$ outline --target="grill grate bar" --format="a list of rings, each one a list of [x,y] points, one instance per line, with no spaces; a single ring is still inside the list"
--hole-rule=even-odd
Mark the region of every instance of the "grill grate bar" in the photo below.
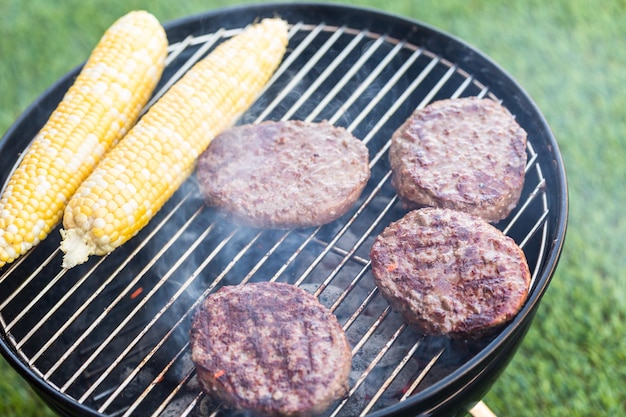
[[[143,338],[156,322],[163,314],[184,291],[188,286],[182,286],[151,320],[143,326],[142,330],[127,346],[92,385],[84,393],[79,401],[83,401],[90,396],[93,391],[104,381],[109,374],[133,348]],[[117,334],[120,330],[133,319],[136,314],[168,279],[175,270],[182,264],[198,245],[202,242],[204,238],[210,234],[213,228],[209,227],[197,239],[169,270],[162,278],[137,305],[133,310],[120,324],[105,341],[102,345],[108,344]],[[94,353],[93,357],[103,349],[99,347]],[[150,355],[148,355],[141,361],[144,363]],[[153,349],[153,353],[156,347],[160,345],[161,341]],[[118,390],[121,390],[123,383]],[[104,406],[108,405],[107,401]],[[102,411],[107,407],[103,407]]]
[[[199,38],[189,35],[186,38],[176,44],[168,46],[168,56],[166,57],[165,66],[169,66],[179,55],[191,45],[195,43],[193,42]],[[214,34],[209,35],[214,37]]]
[[[369,261],[359,272],[346,288],[329,308],[330,312],[334,312],[338,307],[352,291],[363,277],[365,276],[369,269]],[[318,296],[317,292],[315,296]]]
[[[161,416],[162,414],[167,408],[175,397],[192,379],[195,375],[195,371],[192,370],[187,373],[175,387],[168,394],[151,415],[151,416],[156,417]],[[199,401],[204,395],[204,394],[200,389],[194,398],[189,403],[185,409],[181,413],[181,417],[184,416],[189,415],[191,411],[195,408]],[[124,415],[125,417],[129,417],[139,404],[139,401],[135,401],[133,405]]]
[[[519,245],[522,249],[525,247],[528,241],[541,227],[543,224],[545,230],[546,223],[549,212],[546,209],[541,215],[537,220],[537,221],[529,232],[525,238]]]
[[[380,181],[378,185],[347,224],[346,224],[318,257],[309,267],[296,283],[296,285],[300,285],[304,280],[327,253],[328,248],[334,247],[336,243],[347,231],[356,217],[362,213],[364,207],[369,205],[377,193],[378,193],[389,176],[387,175]],[[342,259],[328,275],[324,282],[319,287],[315,294],[317,297],[324,290],[352,256],[361,246],[379,224],[382,217],[382,213],[375,221],[371,223],[358,240],[353,245]],[[390,208],[394,205],[396,199],[392,199],[382,212],[386,214]]]
[[[327,243],[313,234],[306,237],[308,243],[312,242],[322,246],[326,245]],[[330,252],[334,253],[340,256],[345,257],[348,253],[348,251],[338,246],[332,246]],[[368,260],[357,254],[354,254],[351,258],[351,260],[358,264],[363,265],[367,265]],[[297,253],[293,252],[295,253],[291,256],[297,256]],[[303,234],[299,236],[305,237],[303,236],[307,236]],[[286,262],[289,263],[289,261]]]
[[[10,331],[15,324],[21,319],[31,310],[34,305],[38,303],[51,288],[60,280],[64,273],[65,272],[61,271],[56,274],[54,278],[50,280],[43,290],[36,295],[29,303],[12,321],[7,324],[7,331]]]
[[[341,302],[346,298],[369,269],[370,261],[368,260],[364,265],[359,274],[357,274],[353,280],[340,295],[335,302],[329,309],[334,312]],[[374,224],[378,225],[383,217],[395,204],[397,198],[392,198],[373,223]],[[387,181],[391,174],[389,173],[384,176],[382,181],[379,181],[378,188],[373,191],[377,193],[382,185]],[[372,225],[366,232],[359,243],[360,246],[363,240],[373,231],[374,227]],[[318,290],[315,294],[317,296],[322,292]]]
[[[475,81],[473,77],[474,76],[468,75],[455,91],[451,94],[450,98],[459,98],[464,91]],[[481,91],[477,95],[477,97],[484,97],[487,91],[487,89],[483,87]],[[456,69],[460,72],[463,72],[458,69]]]
[[[147,387],[125,411],[125,415],[131,415],[144,400],[154,387],[163,381],[165,375],[174,365],[189,350],[189,344],[187,343],[182,346],[173,356],[172,358],[154,378]],[[136,367],[120,385],[127,386],[131,383],[132,378],[140,372],[141,368],[148,360],[144,360],[141,367]],[[193,369],[190,369],[186,377],[182,378],[179,384],[180,387],[184,386],[191,378],[193,374]],[[171,390],[169,397],[174,397],[181,388]],[[109,403],[112,402],[115,395],[120,393],[123,389],[118,389],[116,394],[113,394],[109,399]],[[108,404],[105,403],[101,406],[99,411],[103,412]],[[151,357],[157,349],[154,349],[149,356]],[[154,415],[159,415],[161,411],[157,410]],[[164,338],[164,339],[170,336],[171,332],[169,332]],[[164,403],[168,403],[168,398],[166,398]],[[177,323],[175,327],[179,325],[181,323]]]
[[[155,347],[147,356],[140,366],[131,372],[138,373],[141,369],[156,352],[177,327],[182,323],[185,318],[189,316],[216,287],[221,283],[224,278],[230,271],[245,255],[256,242],[262,233],[259,232],[234,256],[231,261],[203,292],[173,327],[163,338],[160,345]],[[197,277],[198,277],[207,266],[217,255],[234,235],[236,234],[237,230],[235,230],[226,238],[220,244],[202,263],[194,272],[186,282],[185,288]],[[136,408],[145,397],[157,385],[154,383],[147,387],[139,398],[137,398],[131,408]],[[176,393],[185,384],[181,382],[176,390],[171,396],[173,398]],[[193,373],[192,369],[185,379],[189,379]],[[162,375],[167,371],[167,367],[159,374]],[[154,380],[158,382],[159,376]],[[184,347],[189,347],[187,342]],[[126,385],[131,381],[125,381]],[[170,364],[174,361],[173,359]]]
[[[380,350],[366,369],[359,377],[351,388],[347,397],[342,400],[331,415],[333,417],[337,415],[366,379],[388,349],[391,342],[395,340],[401,331],[405,328],[404,323],[394,334],[390,340]],[[392,310],[388,305],[383,312],[374,323],[359,342],[352,350],[352,355],[354,356],[377,329],[390,312]]]
[[[358,72],[372,56],[382,46],[385,39],[384,37],[378,37],[373,45],[368,47],[365,53],[361,55],[359,59],[345,74],[325,96],[307,118],[310,121],[314,119],[339,93]],[[329,123],[336,123],[341,115],[351,106],[374,81],[379,74],[383,71],[385,65],[389,63],[400,51],[401,45],[398,45],[383,57],[375,68],[370,73],[358,88],[355,89],[353,93],[342,106],[343,112],[336,112],[333,116],[329,118]],[[365,37],[365,32],[360,33]],[[361,116],[365,113],[361,111]],[[339,64],[339,59],[336,63]]]
[[[371,335],[376,331],[382,322],[387,316],[391,310],[391,306],[387,306],[374,322],[361,339],[353,346],[352,351],[353,356],[357,353],[368,340]],[[360,314],[369,304],[378,293],[378,289],[374,287],[368,294],[362,304],[358,307],[353,315],[343,326],[344,330],[346,331],[353,325]]]
[[[148,293],[122,321],[95,350],[90,357],[85,360],[80,368],[75,373],[72,377],[68,379],[62,389],[67,389],[94,360],[125,326],[134,318],[137,313],[167,280],[169,276],[186,258],[193,249],[201,242],[203,237],[207,236],[214,228],[210,227],[205,230],[191,247],[187,249],[184,256],[178,259],[174,265],[169,269],[168,273],[159,280]],[[187,221],[174,238],[170,240],[170,245],[166,245],[162,250],[164,252],[174,242],[176,238],[183,234],[188,228],[197,215],[203,211],[203,208],[199,208]],[[83,402],[108,375],[108,372],[103,372],[100,378],[87,389],[79,401]],[[153,265],[150,262],[137,277],[143,276],[147,270]],[[140,339],[139,337],[125,349],[125,353]],[[140,335],[143,336],[151,326],[147,324]],[[122,356],[120,356],[112,363],[115,365],[121,361]],[[160,316],[155,316],[153,323]]]
[[[286,84],[284,88],[277,94],[275,98],[258,117],[257,120],[263,120],[267,118],[272,110],[274,110],[279,104],[283,102],[286,96],[295,89],[296,85],[304,79],[304,78],[332,46],[344,31],[340,28],[339,30],[335,31],[329,39],[321,45],[313,57],[295,74],[291,76],[290,82]],[[300,45],[293,51],[281,66],[286,68],[291,65],[312,42],[317,39],[319,34],[324,30],[325,26],[321,24],[316,26]]]
[[[445,349],[441,349],[437,354],[433,355],[432,359],[428,363],[407,389],[405,393],[399,401],[403,401],[413,394],[426,375],[427,375],[441,356],[444,353]]]
[[[80,313],[84,312],[86,308],[92,304],[96,297],[102,293],[105,289],[142,248],[146,246],[152,236],[158,232],[165,223],[165,221],[156,226],[149,236],[138,247],[129,257],[122,261],[116,271],[107,278],[96,291],[95,290],[81,306],[48,341],[33,357],[39,358],[52,343],[58,339],[71,323],[75,321]],[[139,275],[128,284],[125,290],[120,293],[97,318],[93,321],[89,327],[80,334],[73,344],[66,349],[64,353],[49,369],[43,376],[48,380],[54,372],[63,364],[76,349],[93,331],[106,317],[109,312],[121,301],[134,285],[138,282],[141,275]],[[171,218],[184,204],[192,193],[188,193],[180,201],[172,211],[166,216],[166,220]],[[89,275],[106,259],[103,257],[94,268],[89,271]],[[162,249],[163,252],[171,243],[171,242]]]
[[[100,287],[90,295],[86,301],[77,309],[70,319],[66,320],[64,324],[58,329],[52,337],[48,338],[47,342],[33,355],[33,361],[36,361],[67,329],[86,308],[104,291],[107,286],[130,261],[134,256],[132,253],[117,269],[114,274],[111,274],[108,279],[104,281]],[[81,279],[75,286],[71,288],[68,292],[74,293],[97,269],[104,261],[106,257],[102,257]],[[173,210],[168,218],[175,213],[177,208],[181,207],[190,195],[190,193],[181,200],[176,209]],[[148,237],[135,251],[135,253],[145,246],[149,240]],[[57,310],[60,306],[59,302],[51,310]],[[160,230],[160,227],[156,227],[151,235]],[[54,370],[52,368],[46,376],[47,379]],[[76,344],[81,343],[78,340]]]
[[[177,395],[183,390],[185,386],[191,382],[196,374],[195,369],[191,369],[182,377],[180,381],[167,395],[151,415],[153,417],[157,417],[162,415],[172,403]],[[180,417],[188,415],[194,410],[198,403],[205,395],[201,390],[198,390],[195,395],[187,405],[183,411],[181,411]],[[131,407],[127,411],[124,416],[127,417],[131,416],[133,412],[140,403],[139,401],[135,401]],[[220,410],[217,410],[211,415],[215,415]],[[147,389],[142,395],[148,393]]]
[[[374,137],[373,132],[378,131],[398,110],[405,102],[408,98],[424,80],[435,67],[439,63],[439,59],[433,59],[415,79],[403,92],[400,96],[378,120],[371,131],[362,139],[366,144]],[[382,100],[382,95],[378,93],[372,102]],[[414,108],[419,108],[424,106],[425,102],[423,101]]]
[[[381,189],[383,184],[388,177],[386,175],[376,187],[353,216],[349,220],[335,235],[331,241],[327,244],[323,250],[301,275],[295,284],[300,286],[302,283],[320,263],[328,253],[336,244],[343,235],[347,232],[354,221],[363,211],[364,207],[368,206]],[[366,239],[374,228],[378,225],[378,220],[369,226],[366,232],[362,234],[358,241],[347,251],[346,255],[333,271],[328,274],[328,277],[320,287],[317,293],[321,293],[336,274],[340,270]]]
[[[200,392],[189,405],[186,409],[182,412],[180,417],[186,417],[190,415],[195,408],[199,400],[204,397],[204,393]],[[212,417],[216,416],[219,411],[219,409],[215,410],[210,416]]]
[[[159,90],[145,107],[144,112],[150,107],[176,82],[197,62],[209,51],[222,36],[224,30],[221,30],[210,36],[210,41],[205,42],[193,55],[190,59],[186,61],[174,75],[168,79],[164,86]],[[173,61],[175,57],[176,57],[184,50],[179,47],[172,56],[168,56],[167,60]],[[181,47],[184,48],[190,43],[190,41],[182,43]]]
[[[539,259],[542,259],[547,249],[547,241],[546,237],[547,231],[547,221],[549,213],[545,193],[546,183],[544,178],[540,175],[540,181],[526,199],[522,203],[517,213],[515,213],[510,222],[504,229],[503,233],[508,234],[509,230],[520,217],[529,207],[536,198],[542,198],[544,210],[541,213],[523,238],[517,245],[522,249],[524,249],[530,240],[543,226],[543,234],[539,250]],[[533,287],[540,268],[534,268],[531,272],[531,281],[530,286]]]
[[[0,306],[0,311],[4,310],[19,294],[23,292],[26,287],[37,277],[48,263],[55,257],[58,252],[58,250],[47,257],[42,264],[38,266],[18,288],[10,294]],[[7,277],[11,276],[11,273],[20,263],[24,261],[26,256],[30,254],[30,252],[21,257],[13,264],[11,264],[11,268],[4,274],[0,280],[0,283]]]
[[[136,337],[109,367],[102,377],[106,377],[128,353],[154,325],[167,309],[171,307],[178,298],[182,296],[191,284],[198,276],[208,263],[213,260],[232,238],[236,234],[233,232],[228,236],[222,240],[216,248],[176,292],[172,296],[161,309]],[[163,337],[159,342],[155,344],[149,353],[145,355],[140,363],[127,377],[118,387],[110,398],[103,404],[99,410],[101,412],[105,411],[118,394],[120,394],[139,372],[165,343],[165,342],[193,311],[202,300],[198,300],[191,308],[187,310]],[[185,256],[180,258],[176,265],[173,266],[163,278],[161,282],[165,283],[183,261],[184,263],[187,258],[204,240],[212,231],[212,227],[208,227],[205,231],[186,252]],[[83,397],[89,396],[97,384],[94,384],[91,389],[84,393]],[[221,281],[217,281],[209,287],[212,289]],[[142,305],[136,307],[137,311]],[[154,294],[156,290],[150,293]]]
[[[327,248],[329,247],[323,244],[325,243],[315,238],[320,229],[318,228],[311,233],[306,237],[300,245],[281,266],[276,272],[272,278],[271,281],[275,280],[285,272],[288,268],[296,259],[304,249],[306,247],[312,242],[315,241],[318,243],[323,245]]]
[[[389,93],[394,85],[397,85],[398,82],[422,54],[423,50],[421,48],[416,50],[405,60],[400,68],[391,76],[386,84],[377,92],[375,96],[368,104],[363,112],[356,116],[347,129],[350,131],[354,130],[365,118],[382,99],[385,95]],[[375,70],[371,73],[363,84],[356,89],[352,95],[347,101],[346,108],[353,104],[366,90],[369,85],[380,73],[384,69],[382,65],[378,65]],[[385,63],[397,55],[401,47],[405,46],[405,42],[397,43],[395,48],[386,57]],[[330,118],[331,122],[336,122],[337,118]],[[404,101],[401,96],[400,101]]]
[[[360,416],[366,416],[369,412],[382,396],[386,392],[393,382],[416,352],[422,341],[420,338],[411,348],[394,369],[387,379],[383,382],[378,390],[374,395],[370,401],[363,409]],[[424,376],[427,372],[422,371]],[[403,326],[400,330],[400,331],[404,329]]]
[[[331,62],[320,75],[305,91],[294,104],[288,112],[286,112],[282,119],[286,120],[291,118],[297,109],[299,109],[309,98],[312,93],[325,81],[331,76],[333,72],[345,58],[349,55],[365,36],[365,32],[361,32],[355,37],[351,41],[342,51],[338,57]],[[357,63],[336,85],[334,89],[329,92],[313,111],[309,115],[306,120],[311,121],[324,106],[330,102],[330,97],[334,97],[339,89],[345,85],[347,79],[355,72],[359,65]],[[366,59],[371,53],[362,56],[361,60]],[[338,31],[338,35],[344,34]]]
[[[46,375],[46,378],[49,378],[53,372],[57,370],[60,365],[65,362],[69,356],[85,339],[96,327],[104,321],[107,316],[113,309],[117,305],[126,297],[132,288],[134,288],[147,269],[149,269],[154,261],[153,259],[149,264],[145,266],[141,273],[136,276],[119,294],[106,308],[77,339],[75,343],[71,345],[65,353],[49,370]],[[108,278],[103,286],[101,286],[102,291],[119,273],[123,269],[125,265],[133,259],[133,257],[129,257],[116,271],[116,273]],[[165,244],[158,255],[162,255],[173,243],[173,240],[171,240]],[[78,375],[78,372],[66,384],[63,388],[65,390],[69,385]],[[178,204],[178,207],[181,207],[185,199]],[[144,245],[148,242],[147,238]],[[173,215],[174,211],[169,215]]]
[[[282,236],[263,256],[255,265],[246,276],[242,279],[241,283],[244,284],[249,282],[258,272],[265,263],[270,260],[271,256],[275,253],[286,240],[288,236],[292,234],[291,230],[285,232]],[[278,273],[276,273],[267,281],[276,281],[278,278]]]
[[[524,212],[536,198],[540,196],[545,190],[545,179],[541,179],[541,180],[519,208],[518,212],[514,214],[514,215],[508,223],[503,229],[503,234],[508,234],[512,227],[517,223],[521,216]],[[548,210],[545,210],[541,217],[538,218],[536,223],[534,227],[529,230],[529,232],[524,239],[519,245],[523,248],[527,240],[530,239],[536,230],[543,222],[548,213]]]
[[[57,330],[52,337],[48,338],[45,344],[36,352],[34,354],[32,358],[33,362],[36,362],[48,349],[52,344],[56,342],[59,338],[70,326],[75,320],[90,304],[92,299],[94,299],[104,290],[105,286],[103,284],[97,291],[93,292],[89,299],[78,308],[70,318],[63,323]],[[105,259],[101,258],[92,269],[81,278],[77,284],[68,290],[67,294],[70,295],[74,294],[81,286],[85,282],[86,282],[93,272]],[[52,308],[48,311],[56,312],[63,303],[67,301],[67,298],[64,298]],[[33,327],[38,330],[44,324],[43,320]]]
[[[532,151],[529,157],[527,164],[525,168],[525,174],[527,174],[535,165],[537,161],[538,155],[533,151]],[[532,150],[531,146],[526,147],[531,150]]]
[[[54,307],[49,309],[39,322],[33,326],[27,334],[17,343],[16,347],[19,349],[35,334],[39,331],[41,327],[45,324],[52,315],[57,312],[59,308],[73,296],[78,288],[86,281],[90,274],[86,274],[77,282],[77,284],[72,286],[59,300]],[[48,345],[53,343],[55,339],[49,339],[46,344]],[[37,354],[33,356],[33,361],[36,361],[39,355]],[[26,313],[31,308],[27,308],[22,312]],[[61,271],[57,276],[64,274],[65,271]],[[70,322],[68,321],[64,325],[69,326]],[[18,321],[17,317],[14,321]]]
[[[89,299],[87,302],[82,304],[70,319],[67,320],[44,344],[32,357],[32,361],[35,362],[44,354],[53,343],[57,341],[60,337],[74,321],[74,320],[90,303]],[[83,284],[88,279],[95,268],[94,266],[88,273],[84,275],[79,284]],[[58,302],[50,309],[55,311],[61,306]],[[74,293],[81,285],[77,285],[70,290]],[[100,292],[94,292],[90,298],[95,298]],[[38,330],[43,323],[43,321],[36,326]],[[98,265],[104,260],[100,259],[96,265]],[[100,290],[105,289],[102,286]],[[67,300],[60,300],[63,302]]]

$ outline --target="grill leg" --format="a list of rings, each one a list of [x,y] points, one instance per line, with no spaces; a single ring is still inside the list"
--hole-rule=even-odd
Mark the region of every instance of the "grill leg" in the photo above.
[[[470,411],[470,413],[472,417],[496,417],[496,416],[483,401],[479,401]]]

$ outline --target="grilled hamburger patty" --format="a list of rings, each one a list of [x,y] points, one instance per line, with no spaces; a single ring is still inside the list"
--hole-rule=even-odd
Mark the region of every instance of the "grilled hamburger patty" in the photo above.
[[[424,208],[409,212],[401,219],[388,226],[375,240],[370,253],[372,269],[376,284],[393,309],[401,314],[406,322],[425,334],[475,338],[483,336],[508,321],[519,311],[527,296],[530,283],[530,272],[523,252],[512,239],[485,221],[475,216],[448,209]]]
[[[194,315],[190,335],[192,359],[196,366],[199,381],[206,393],[224,402],[227,407],[263,416],[307,416],[322,412],[334,401],[346,394],[351,366],[351,352],[346,336],[334,315],[306,291],[290,284],[265,282],[224,287],[207,298]]]
[[[368,151],[365,145],[343,128],[334,126],[326,122],[316,123],[297,121],[267,122],[235,127],[217,136],[198,160],[197,175],[203,195],[208,205],[217,207],[229,214],[239,223],[262,228],[284,228],[317,226],[332,222],[346,213],[359,197],[370,176]]]
[[[496,222],[508,216],[518,202],[523,187],[526,159],[526,132],[503,106],[493,100],[471,97],[465,98],[441,100],[417,110],[394,132],[389,152],[389,157],[393,175],[392,184],[406,209],[411,209],[430,206],[456,209],[479,216],[490,222]]]

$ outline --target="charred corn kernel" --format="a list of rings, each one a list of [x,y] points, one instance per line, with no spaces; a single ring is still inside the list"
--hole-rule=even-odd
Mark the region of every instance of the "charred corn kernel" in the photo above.
[[[66,203],[101,158],[132,126],[150,97],[163,72],[168,44],[164,29],[155,17],[145,11],[134,11],[120,18],[104,34],[78,76],[44,126],[37,134],[19,166],[9,180],[0,200],[0,267],[14,260],[45,238],[61,219]]]
[[[195,65],[157,101],[119,144],[109,152],[90,176],[84,181],[68,204],[64,213],[61,248],[65,252],[63,266],[69,268],[86,261],[89,256],[107,254],[128,240],[144,227],[194,169],[196,159],[215,136],[233,123],[238,116],[252,104],[282,60],[288,41],[288,24],[280,18],[263,20],[223,43]],[[112,198],[116,207],[108,207]],[[83,221],[83,215],[89,217],[86,225]]]

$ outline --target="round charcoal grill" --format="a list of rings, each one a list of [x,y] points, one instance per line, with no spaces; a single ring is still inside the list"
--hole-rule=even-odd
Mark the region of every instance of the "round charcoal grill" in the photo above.
[[[326,120],[345,127],[369,146],[372,176],[358,203],[339,220],[319,228],[282,231],[249,229],[233,225],[219,213],[204,206],[193,175],[156,216],[137,236],[107,257],[92,257],[89,262],[67,271],[62,271],[58,229],[28,254],[0,270],[0,347],[4,356],[54,409],[64,415],[220,416],[229,414],[200,391],[190,359],[188,336],[191,315],[204,297],[224,285],[271,280],[290,282],[310,290],[339,317],[354,350],[349,394],[329,408],[327,416],[386,415],[461,415],[484,395],[514,354],[529,327],[538,304],[554,273],[564,240],[567,217],[567,191],[564,169],[557,145],[541,113],[520,86],[484,55],[462,42],[418,22],[359,8],[313,4],[281,4],[230,8],[179,20],[166,26],[171,45],[167,69],[155,95],[160,96],[186,69],[220,42],[259,18],[279,15],[290,22],[290,41],[287,56],[260,98],[238,123],[285,119]],[[372,279],[368,255],[373,239],[391,222],[405,215],[391,186],[387,151],[391,134],[414,110],[438,99],[464,96],[488,97],[503,102],[528,133],[526,180],[520,203],[510,217],[496,225],[524,248],[532,274],[532,286],[527,303],[509,325],[489,339],[471,342],[453,341],[440,337],[424,337],[407,327],[378,293]],[[25,148],[69,87],[78,68],[55,84],[20,117],[0,142],[0,183],[5,184]]]

